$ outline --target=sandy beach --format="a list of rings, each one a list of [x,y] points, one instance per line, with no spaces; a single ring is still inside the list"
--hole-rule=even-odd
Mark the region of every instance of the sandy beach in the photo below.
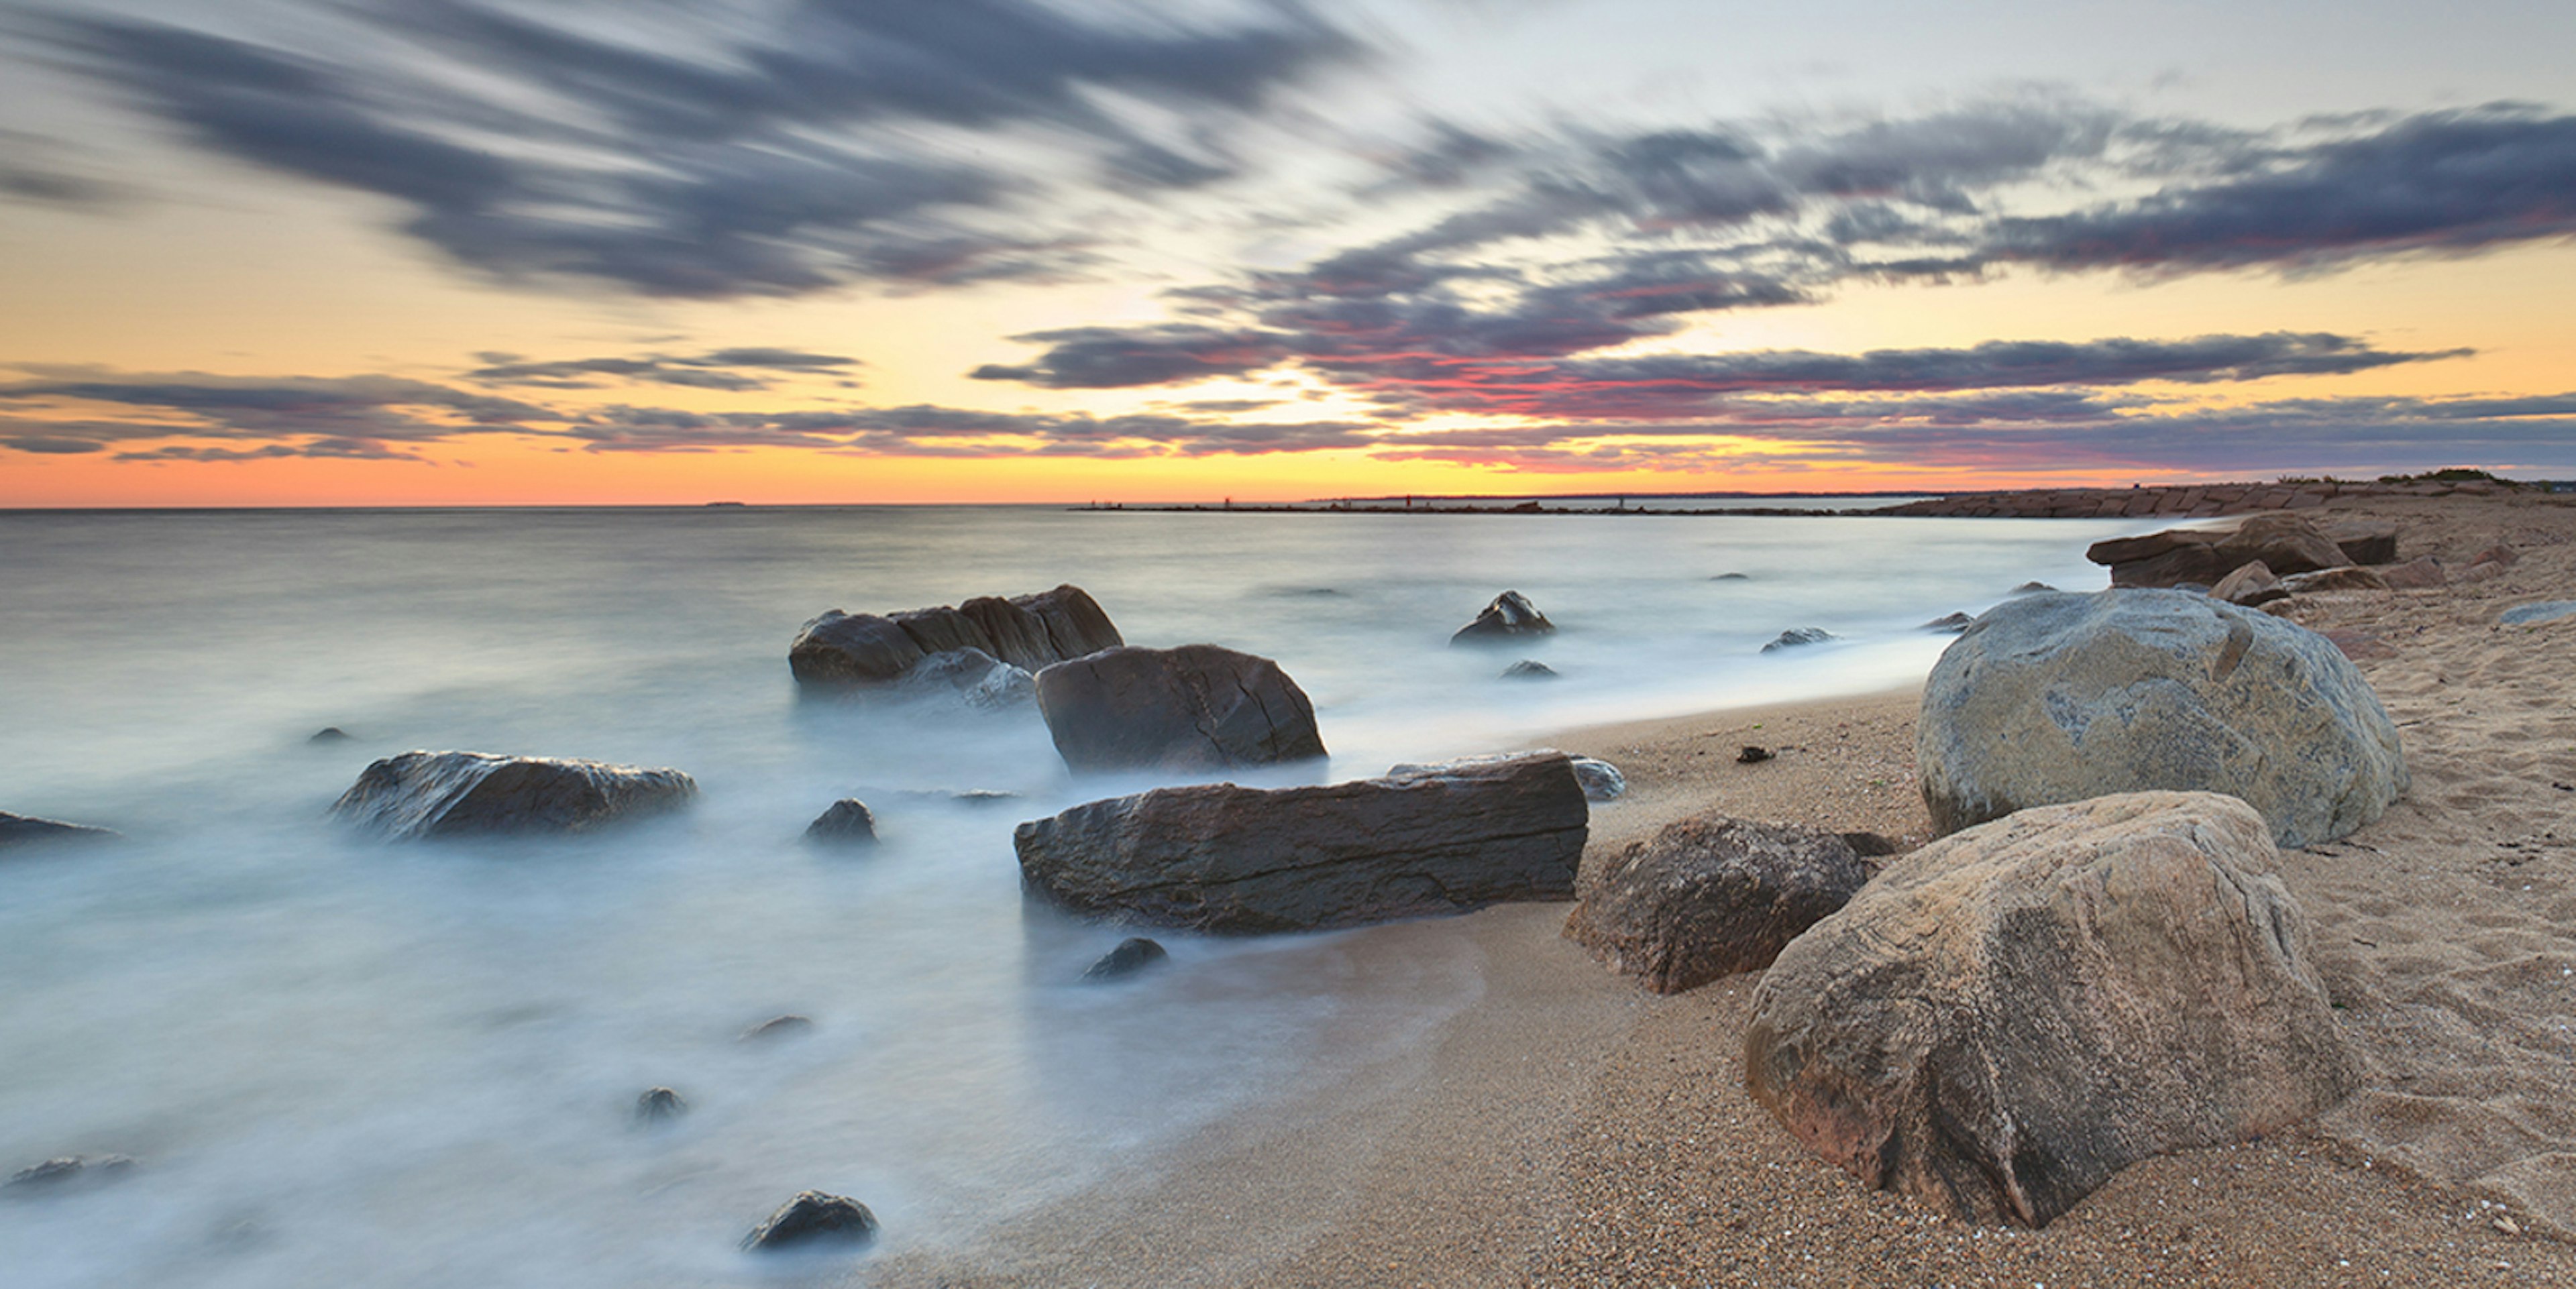
[[[2348,648],[2404,732],[2413,788],[2385,818],[2343,841],[2282,854],[2280,875],[2317,928],[2318,967],[2368,1074],[2359,1093],[2320,1120],[2279,1137],[2138,1164],[2043,1231],[1965,1225],[1859,1183],[1809,1156],[1742,1089],[1740,1046],[1754,974],[1661,998],[1612,975],[1558,935],[1567,907],[1537,904],[1347,934],[1342,945],[1358,971],[1436,936],[1481,960],[1484,993],[1424,1040],[1253,1121],[1228,1120],[1197,1135],[1170,1166],[998,1224],[981,1244],[947,1258],[883,1257],[859,1266],[851,1283],[875,1285],[1723,1285],[2576,1284],[2576,773],[2576,718],[2566,688],[2576,669],[2576,618],[2522,627],[2497,622],[2505,607],[2576,595],[2576,507],[2541,496],[2339,501],[2325,513],[2399,524],[2401,560],[2430,554],[2455,574],[2499,543],[2520,556],[2499,576],[2420,590],[2346,592],[2297,598],[2283,614],[2311,628],[2366,634]],[[1560,733],[1543,741],[1619,764],[1633,790],[1592,817],[1596,853],[1702,810],[1884,835],[1910,848],[1931,831],[1913,775],[1914,691]],[[1771,760],[1739,762],[1744,745],[1772,750]]]

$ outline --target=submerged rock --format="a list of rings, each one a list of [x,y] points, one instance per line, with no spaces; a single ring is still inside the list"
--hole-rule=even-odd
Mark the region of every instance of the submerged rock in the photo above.
[[[322,728],[307,738],[309,744],[323,744],[349,741],[352,737],[338,726]]]
[[[1507,590],[1497,597],[1468,624],[1452,634],[1451,645],[1503,642],[1533,635],[1552,634],[1557,628],[1517,590]]]
[[[678,809],[697,795],[693,779],[678,770],[617,765],[587,760],[514,757],[482,753],[412,751],[373,762],[331,808],[333,813],[365,829],[402,839],[493,833],[566,833]]]
[[[955,695],[971,706],[994,711],[1019,706],[1035,700],[1034,678],[1031,672],[996,659],[979,648],[967,647],[929,654],[898,677],[898,684],[907,690]]]
[[[1232,769],[1325,757],[1309,698],[1273,660],[1201,643],[1168,650],[1121,647],[1046,668],[1037,678],[1038,705],[1065,765],[1077,772],[1153,769],[1187,771]]]
[[[672,1088],[656,1086],[640,1094],[634,1108],[633,1117],[638,1123],[651,1124],[666,1122],[686,1114],[690,1107]]]
[[[2045,583],[2034,580],[2024,583],[2012,589],[2008,594],[2017,596],[2047,592],[2052,592],[2058,589]]]
[[[1502,679],[1542,680],[1559,678],[1559,673],[1542,663],[1525,659],[1512,664],[1501,673]]]
[[[1763,645],[1760,652],[1768,653],[1832,641],[1840,637],[1821,628],[1808,627],[1785,630],[1773,640]]]
[[[2241,802],[2211,793],[2134,793],[2028,810],[1930,844],[1892,866],[1780,953],[1756,988],[1744,1045],[1748,1089],[1809,1149],[1873,1187],[1895,1190],[1958,1217],[2045,1225],[2130,1164],[2158,1153],[2272,1134],[2338,1103],[2359,1077],[2313,966],[2308,922],[2270,869],[2276,858],[2265,822]]]
[[[122,835],[109,829],[16,814],[0,811],[0,849],[47,842],[105,841],[118,838]]]
[[[858,1247],[873,1243],[881,1227],[873,1214],[862,1202],[809,1189],[793,1197],[743,1238],[741,1248],[747,1251],[771,1251],[820,1243]]]
[[[1568,757],[1554,753],[1386,779],[1268,790],[1218,784],[1177,787],[1090,803],[1017,827],[1013,842],[1029,889],[1077,913],[1226,933],[1305,930],[1466,911],[1492,903],[1570,897],[1588,825],[1588,808]]]
[[[1048,591],[1009,599],[978,597],[953,608],[942,606],[881,616],[830,610],[805,624],[790,649],[791,671],[800,683],[819,686],[864,686],[898,682],[935,655],[972,650],[1027,673],[1125,643],[1112,622],[1086,592],[1069,584]],[[953,684],[949,671],[939,670],[928,677]]]
[[[1917,768],[1935,830],[1946,833],[2033,806],[2150,789],[2216,791],[2243,798],[2270,822],[2279,845],[2304,846],[2338,838],[2378,818],[2409,781],[2396,728],[2365,679],[2330,641],[2288,621],[2197,595],[2169,590],[2115,589],[2090,595],[2056,594],[2009,601],[1984,616],[1944,652],[1927,681],[1917,732]]]
[[[1082,979],[1087,982],[1106,982],[1131,976],[1168,959],[1168,953],[1161,944],[1149,938],[1132,937],[1123,941],[1108,953],[1093,963],[1083,974]]]
[[[134,1160],[118,1153],[94,1156],[66,1156],[53,1158],[15,1171],[5,1183],[0,1183],[0,1190],[16,1194],[30,1194],[66,1188],[75,1183],[90,1184],[118,1176],[134,1167]]]
[[[1917,630],[1954,634],[1965,630],[1973,620],[1971,616],[1963,612],[1953,612],[1922,624]]]
[[[840,846],[860,846],[873,845],[878,841],[872,813],[864,803],[854,798],[845,798],[836,801],[821,815],[811,822],[803,835],[807,842]]]
[[[811,1032],[815,1025],[809,1018],[798,1014],[783,1014],[762,1022],[741,1034],[738,1041],[751,1042],[766,1042],[801,1036]]]
[[[1583,865],[1577,884],[1577,905],[1562,932],[1606,965],[1661,993],[1683,992],[1729,974],[1765,968],[1792,939],[1845,904],[1870,876],[1849,842],[1832,832],[1711,815],[1680,820],[1612,855],[1595,855]]]

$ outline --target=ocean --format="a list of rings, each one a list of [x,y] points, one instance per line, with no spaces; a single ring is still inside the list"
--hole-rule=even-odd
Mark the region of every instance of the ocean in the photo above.
[[[944,701],[818,701],[799,697],[784,655],[801,622],[827,608],[883,612],[1079,584],[1136,645],[1220,644],[1277,659],[1314,699],[1330,763],[1244,777],[1263,784],[1369,777],[1392,763],[1522,748],[1586,723],[1878,690],[1922,677],[1949,638],[1916,629],[1939,614],[1982,611],[2028,580],[2084,591],[2106,584],[2082,549],[2138,521],[1093,512],[1032,507],[0,512],[0,809],[118,828],[123,843],[0,853],[0,1174],[62,1154],[128,1154],[136,1166],[99,1184],[0,1200],[0,1279],[12,1286],[615,1286],[776,1284],[776,1268],[734,1246],[776,1204],[808,1187],[858,1197],[879,1214],[888,1248],[958,1245],[999,1220],[1145,1168],[1193,1128],[1270,1103],[1417,1042],[1479,993],[1477,952],[1433,921],[1361,970],[1334,934],[1227,940],[1161,933],[1170,967],[1110,988],[1075,982],[1126,931],[1074,922],[1023,900],[1009,836],[1015,823],[1151,781],[1069,778],[1033,708],[987,713]],[[687,812],[577,838],[399,845],[347,834],[325,812],[370,760],[414,747],[575,756],[687,770],[703,792]],[[1503,589],[1522,590],[1560,631],[1505,650],[1449,648],[1448,635]],[[884,844],[850,854],[801,845],[805,823],[844,795],[872,806]],[[639,1092],[672,1086],[692,1112],[660,1129],[631,1122]],[[1833,631],[1836,642],[1764,655],[1763,642],[1799,626]],[[745,1042],[748,1028],[790,1012],[814,1021],[803,1035]],[[1524,656],[1561,673],[1542,683],[1498,678]]]

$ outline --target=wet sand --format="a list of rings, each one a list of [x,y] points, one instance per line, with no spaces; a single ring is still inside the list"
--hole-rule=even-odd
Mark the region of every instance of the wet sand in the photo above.
[[[2359,662],[2404,732],[2414,786],[2386,818],[2346,840],[2282,855],[2281,876],[2316,924],[2320,971],[2368,1071],[2361,1093],[2317,1122],[2277,1138],[2143,1162],[2040,1232],[1963,1224],[1861,1185],[1805,1154],[1742,1090],[1739,1047],[1755,975],[1660,998],[1611,975],[1558,935],[1565,906],[1522,906],[1350,935],[1353,960],[1401,959],[1415,936],[1462,937],[1482,959],[1484,992],[1423,1042],[1276,1108],[1202,1131],[1158,1171],[1003,1224],[977,1248],[864,1263],[852,1282],[875,1285],[2066,1285],[2576,1284],[2576,880],[2576,620],[2502,627],[2495,615],[2510,605],[2576,596],[2576,507],[2540,498],[2371,499],[2326,510],[2400,523],[2402,560],[2430,553],[2455,571],[2500,541],[2521,554],[2501,577],[2425,590],[2304,596],[2284,617],[2376,637]],[[1930,829],[1913,781],[1913,692],[1573,731],[1550,742],[1620,764],[1632,793],[1595,811],[1592,848],[1614,847],[1684,815],[1709,810],[1921,842]],[[1747,743],[1776,753],[1757,765],[1736,760]]]

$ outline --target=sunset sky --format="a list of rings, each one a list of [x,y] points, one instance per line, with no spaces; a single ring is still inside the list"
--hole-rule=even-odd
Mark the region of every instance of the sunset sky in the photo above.
[[[2455,465],[2576,479],[2576,5],[2561,3],[1711,3],[1704,0],[1173,0],[0,0],[0,506],[1251,500],[1432,493],[1915,489],[2385,473]]]

